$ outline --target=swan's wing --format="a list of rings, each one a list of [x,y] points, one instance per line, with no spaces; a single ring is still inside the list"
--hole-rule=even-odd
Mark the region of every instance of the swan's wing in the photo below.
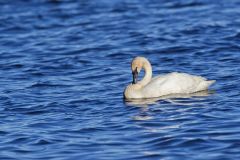
[[[211,81],[207,81],[205,78],[198,76],[191,75],[184,73],[180,73],[174,72],[172,73],[158,76],[153,78],[150,83],[143,88],[143,92],[147,95],[155,96],[155,97],[169,94],[182,93],[191,93],[207,89],[207,87],[213,83],[215,82]]]

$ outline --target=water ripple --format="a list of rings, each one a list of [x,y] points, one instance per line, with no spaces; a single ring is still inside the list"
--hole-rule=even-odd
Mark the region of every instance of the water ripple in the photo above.
[[[103,0],[98,2],[88,1],[56,0],[26,1],[20,0],[15,2],[0,1],[0,69],[1,73],[0,90],[0,133],[1,137],[0,150],[0,159],[120,159],[197,159],[239,159],[239,103],[239,53],[240,49],[239,40],[240,36],[238,16],[240,12],[238,7],[240,3],[236,0],[232,0],[228,2],[222,1],[191,0],[185,1],[157,1],[153,0],[115,1]],[[147,57],[152,62],[154,75],[176,71],[205,76],[209,79],[216,79],[217,83],[213,86],[209,92],[202,92],[190,95],[175,95],[129,102],[124,100],[122,93],[125,86],[131,82],[131,76],[130,65],[132,58],[139,55]]]

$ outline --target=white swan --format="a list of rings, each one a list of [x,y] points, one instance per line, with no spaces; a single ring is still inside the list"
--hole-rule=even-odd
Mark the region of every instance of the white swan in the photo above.
[[[205,90],[207,90],[209,86],[215,82],[215,80],[211,80],[209,81],[207,80],[203,77],[191,75],[184,73],[179,73],[175,72],[164,75],[160,75],[156,77],[152,78],[152,68],[150,63],[146,58],[142,57],[137,57],[132,60],[131,66],[133,77],[133,82],[125,88],[124,93],[124,97],[127,99],[151,98],[167,95],[174,94],[187,94]],[[137,77],[143,67],[144,71],[145,69],[145,75],[143,79],[141,81],[137,82]]]

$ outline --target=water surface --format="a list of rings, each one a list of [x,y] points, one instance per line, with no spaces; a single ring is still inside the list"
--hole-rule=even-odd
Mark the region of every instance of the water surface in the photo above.
[[[105,159],[154,159],[177,160],[181,159],[208,160],[231,159],[235,160],[240,158],[240,118],[239,99],[240,45],[240,4],[237,0],[221,1],[194,0],[180,1],[134,0],[130,2],[123,0],[80,1],[42,0],[0,1],[0,8],[0,138],[0,159]],[[125,86],[132,81],[130,66],[132,58],[139,55],[147,57],[151,62],[153,66],[154,75],[167,73],[175,71],[199,75],[218,81],[211,88],[214,92],[191,96],[162,98],[145,103],[129,103],[124,101],[122,95]]]

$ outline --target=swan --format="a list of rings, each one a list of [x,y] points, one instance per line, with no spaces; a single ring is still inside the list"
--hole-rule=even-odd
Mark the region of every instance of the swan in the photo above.
[[[216,80],[207,80],[206,78],[199,76],[191,75],[186,73],[182,73],[174,72],[163,75],[155,76],[157,77],[152,78],[152,68],[150,63],[146,58],[142,57],[137,57],[132,60],[131,67],[133,78],[133,82],[126,87],[124,91],[124,98],[127,99],[153,98],[154,98],[172,94],[187,94],[194,93],[200,91],[207,90],[209,86],[213,84]],[[138,75],[143,67],[145,74],[141,81],[137,81],[137,79]]]

